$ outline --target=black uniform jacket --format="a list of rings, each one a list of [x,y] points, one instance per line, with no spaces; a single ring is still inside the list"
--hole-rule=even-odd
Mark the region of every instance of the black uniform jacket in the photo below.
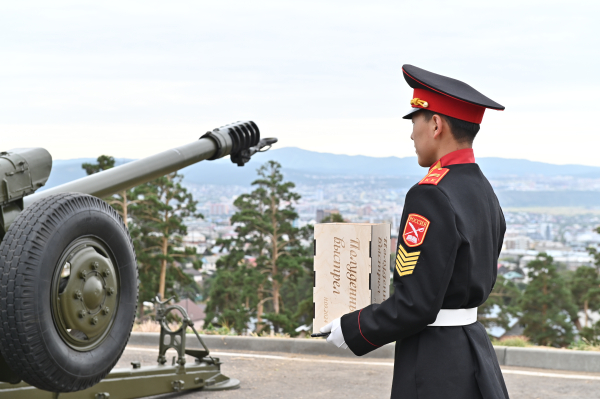
[[[391,398],[438,399],[509,398],[494,350],[483,326],[478,322],[465,326],[427,327],[435,321],[439,309],[460,309],[478,307],[486,301],[496,280],[498,255],[501,249],[505,230],[505,220],[494,191],[476,163],[471,149],[456,151],[445,156],[432,168],[427,176],[407,192],[400,228],[394,276],[394,294],[383,303],[371,305],[342,317],[341,326],[346,343],[355,355],[361,356],[385,344],[396,341],[394,374]]]

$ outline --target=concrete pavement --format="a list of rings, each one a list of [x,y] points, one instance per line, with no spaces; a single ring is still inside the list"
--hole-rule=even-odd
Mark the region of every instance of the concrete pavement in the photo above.
[[[520,348],[496,346],[495,351],[501,366],[509,366],[600,373],[600,352],[589,352],[572,350],[534,347],[528,348]],[[341,350],[331,345],[326,343],[324,339],[290,339],[236,336],[223,336],[207,335],[202,338],[211,350],[251,351],[266,352],[279,352],[291,354],[314,355],[327,355],[337,357],[357,358],[350,350]],[[155,333],[132,333],[129,344],[134,345],[157,345],[159,335]],[[362,357],[366,359],[384,359],[391,360],[394,356],[394,342],[377,349]],[[197,338],[191,334],[187,334],[188,347],[195,348],[200,347]]]
[[[220,349],[211,353],[220,358],[223,363],[222,370],[224,375],[241,380],[241,388],[235,391],[209,392],[198,391],[177,395],[176,398],[195,399],[238,399],[245,398],[260,399],[293,398],[303,399],[356,397],[365,398],[389,398],[392,378],[393,364],[389,359],[368,359],[271,352],[232,351]],[[600,373],[562,372],[539,369],[503,367],[504,377],[512,399],[600,399]],[[142,366],[155,364],[158,351],[155,346],[135,346],[129,345],[117,367],[130,367],[130,362],[137,360],[142,361]],[[175,355],[175,351],[168,351],[167,358]]]

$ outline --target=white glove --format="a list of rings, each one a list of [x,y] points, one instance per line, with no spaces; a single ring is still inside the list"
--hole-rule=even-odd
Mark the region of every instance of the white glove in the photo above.
[[[330,332],[330,334],[327,338],[327,342],[331,343],[337,347],[343,349],[347,349],[348,345],[346,343],[342,331],[339,317],[331,322],[320,329],[320,333],[325,333]]]

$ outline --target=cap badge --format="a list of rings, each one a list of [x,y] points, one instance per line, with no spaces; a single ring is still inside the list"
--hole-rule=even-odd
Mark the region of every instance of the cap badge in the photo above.
[[[410,102],[411,105],[416,106],[420,106],[424,108],[426,108],[429,106],[428,102],[425,101],[418,98],[413,98]]]

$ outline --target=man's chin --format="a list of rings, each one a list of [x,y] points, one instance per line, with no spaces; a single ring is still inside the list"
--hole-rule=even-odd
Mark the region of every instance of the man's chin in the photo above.
[[[434,163],[432,163],[426,160],[424,160],[419,157],[418,158],[418,162],[419,166],[426,168],[432,167],[430,166]]]

